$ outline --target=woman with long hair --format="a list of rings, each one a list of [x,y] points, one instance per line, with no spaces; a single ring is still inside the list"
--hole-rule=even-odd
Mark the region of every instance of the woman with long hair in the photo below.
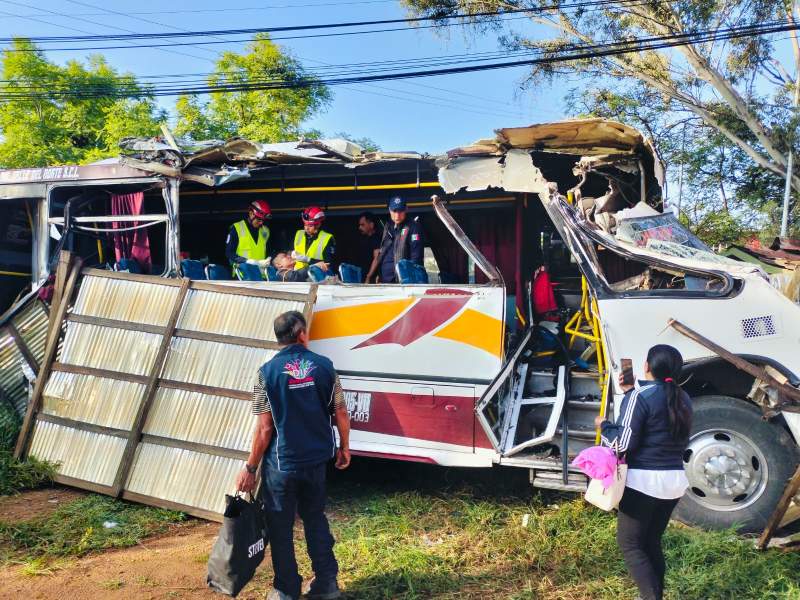
[[[596,418],[595,425],[600,428],[602,443],[624,455],[628,468],[625,490],[619,505],[617,539],[628,570],[638,587],[642,600],[662,600],[666,567],[662,547],[662,538],[672,512],[689,485],[683,467],[682,456],[688,444],[692,415],[691,400],[678,383],[683,364],[681,353],[669,344],[650,347],[644,367],[644,379],[635,385],[624,385],[620,376],[620,384],[625,392],[617,422]]]

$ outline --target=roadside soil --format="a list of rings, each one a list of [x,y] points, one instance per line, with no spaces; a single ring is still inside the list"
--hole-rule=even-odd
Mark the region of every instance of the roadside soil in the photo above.
[[[0,521],[11,522],[28,520],[41,516],[45,516],[51,513],[61,505],[71,502],[86,494],[80,491],[66,488],[47,488],[4,497],[0,497]]]
[[[111,550],[77,559],[57,561],[43,567],[40,574],[33,575],[23,566],[7,566],[0,570],[0,599],[19,600],[47,599],[92,600],[99,599],[122,600],[200,599],[217,600],[225,597],[211,592],[206,586],[206,564],[209,552],[219,529],[220,524],[191,519],[185,523],[174,526],[170,532],[147,539],[138,545],[127,549]],[[0,501],[0,520],[25,520],[51,511],[61,503],[70,501],[82,496],[81,492],[65,489],[50,489],[23,493]],[[255,578],[237,598],[243,600],[263,599],[271,576],[268,555]]]

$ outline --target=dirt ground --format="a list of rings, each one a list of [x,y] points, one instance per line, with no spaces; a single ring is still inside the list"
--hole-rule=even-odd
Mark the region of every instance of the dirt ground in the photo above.
[[[112,550],[78,559],[63,561],[50,566],[43,574],[31,575],[21,567],[6,567],[0,571],[0,599],[94,600],[100,598],[113,600],[208,599],[220,600],[223,596],[212,592],[205,586],[206,564],[208,554],[219,528],[219,524],[192,519],[186,523],[175,527],[170,533],[145,540],[137,546],[121,550]],[[30,492],[0,500],[0,520],[23,519],[52,510],[60,503],[80,497],[80,492],[63,489]],[[264,597],[271,570],[262,563],[254,581],[237,597],[244,600],[253,600]]]
[[[30,491],[19,495],[0,497],[0,521],[11,522],[28,520],[38,516],[45,516],[52,512],[61,504],[68,503],[84,495],[81,491],[64,488],[55,488]]]

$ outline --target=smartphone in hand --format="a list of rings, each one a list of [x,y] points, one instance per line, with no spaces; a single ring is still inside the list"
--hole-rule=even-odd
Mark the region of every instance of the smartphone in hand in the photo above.
[[[635,382],[633,371],[632,360],[628,358],[623,358],[620,360],[621,368],[622,384],[628,386],[633,386]]]

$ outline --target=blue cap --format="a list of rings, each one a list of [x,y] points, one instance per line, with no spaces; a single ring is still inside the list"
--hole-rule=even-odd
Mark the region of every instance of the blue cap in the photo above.
[[[398,196],[395,196],[390,199],[388,206],[389,210],[394,211],[406,211],[406,204],[405,200]]]

